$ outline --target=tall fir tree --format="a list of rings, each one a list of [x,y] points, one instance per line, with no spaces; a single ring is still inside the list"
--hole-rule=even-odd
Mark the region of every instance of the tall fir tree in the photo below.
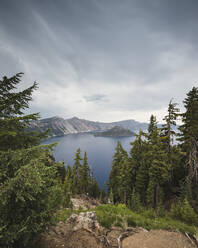
[[[71,165],[68,165],[66,171],[66,173],[63,185],[64,195],[64,206],[66,207],[70,207],[72,205],[71,200],[70,200],[73,193],[72,175],[72,170],[70,166]]]
[[[113,194],[114,200],[113,198],[114,203],[119,202],[121,201],[120,194],[120,179],[121,169],[123,161],[124,160],[122,159],[127,157],[127,153],[123,148],[120,141],[118,141],[116,146],[114,155],[113,157],[112,168],[110,172],[109,181],[109,186],[108,184],[109,192],[113,191],[112,192],[112,196]]]
[[[183,152],[185,152],[184,161],[187,167],[188,171],[187,181],[189,198],[190,198],[192,204],[196,211],[198,212],[198,176],[198,89],[197,87],[193,87],[187,94],[187,96],[184,101],[184,106],[186,110],[183,114],[181,114],[183,123],[179,128],[180,132],[180,136],[179,140],[182,144],[181,145]]]
[[[82,189],[84,193],[88,193],[89,184],[91,183],[90,170],[88,163],[87,153],[85,152],[84,154],[82,167],[81,170],[81,183]]]
[[[46,135],[34,132],[28,132],[27,129],[29,122],[38,118],[38,114],[34,114],[24,115],[24,110],[29,107],[29,101],[32,100],[32,93],[37,87],[36,82],[30,87],[17,93],[17,87],[21,80],[22,72],[10,78],[5,77],[0,82],[0,183],[0,211],[1,215],[0,222],[0,247],[28,247],[28,243],[33,239],[34,235],[40,232],[51,222],[54,212],[60,205],[62,201],[62,192],[60,178],[58,178],[58,171],[63,165],[60,163],[55,163],[52,158],[51,151],[54,145],[40,146],[40,139]]]
[[[167,149],[168,159],[168,163],[171,164],[171,147],[173,144],[174,138],[175,140],[176,133],[174,129],[175,126],[176,128],[176,122],[178,118],[179,114],[179,108],[175,107],[177,106],[177,103],[173,103],[171,99],[168,106],[168,113],[164,118],[165,124],[162,125],[162,129],[161,130],[163,138],[164,136],[165,146],[166,151]]]
[[[173,103],[173,102],[172,98],[169,103],[167,112],[169,113],[162,119],[166,122],[162,125],[161,132],[161,134],[162,140],[164,144],[164,150],[167,154],[167,167],[169,167],[169,171],[170,175],[169,176],[169,180],[165,183],[164,188],[164,196],[167,201],[176,193],[176,189],[175,186],[178,185],[181,178],[177,175],[174,173],[178,172],[177,173],[179,172],[178,168],[179,169],[177,165],[178,163],[176,160],[179,158],[180,154],[180,149],[177,149],[177,146],[173,144],[175,140],[177,135],[175,130],[176,128],[177,123],[176,122],[179,116],[179,108],[177,108],[178,103]]]
[[[131,169],[131,165],[129,162],[128,156],[127,153],[123,153],[123,156],[120,165],[119,174],[117,178],[118,178],[119,187],[118,188],[118,195],[121,203],[123,203],[127,205],[130,201],[130,197],[132,192],[131,189],[131,174],[132,170]]]
[[[148,186],[149,178],[149,169],[148,164],[146,160],[147,144],[145,140],[144,141],[142,136],[145,134],[140,130],[139,129],[139,133],[136,138],[134,142],[131,143],[132,147],[130,152],[132,164],[132,178],[133,192],[133,196],[135,195],[139,198],[141,203],[144,205],[146,204],[146,191]]]
[[[162,186],[165,182],[169,180],[169,168],[167,165],[167,154],[164,152],[162,139],[158,128],[157,125],[156,116],[155,118],[152,114],[150,120],[150,121],[148,129],[148,151],[146,155],[147,162],[149,163],[149,183],[147,191],[147,201],[151,203],[150,204],[152,207],[157,208],[159,204],[163,197],[163,190]]]
[[[75,162],[73,166],[72,173],[73,183],[72,188],[73,186],[73,192],[77,194],[83,193],[82,192],[81,183],[81,179],[80,181],[82,167],[81,160],[82,160],[81,155],[81,151],[79,147],[76,152],[74,160],[75,160]]]
[[[32,99],[32,95],[33,91],[37,89],[37,84],[36,82],[31,86],[23,91],[17,92],[17,87],[21,80],[23,73],[19,73],[10,78],[4,77],[0,82],[0,150],[5,151],[9,149],[16,150],[14,149],[27,148],[33,146],[31,145],[36,145],[40,144],[40,140],[46,136],[46,133],[31,132],[27,131],[27,127],[30,121],[38,119],[39,115],[38,113],[32,114],[24,115],[24,110],[29,107],[29,103]]]

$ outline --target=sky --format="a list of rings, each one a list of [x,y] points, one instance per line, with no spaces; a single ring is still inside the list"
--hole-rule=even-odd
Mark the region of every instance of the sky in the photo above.
[[[197,87],[198,77],[198,0],[193,0],[16,0],[0,0],[0,78],[5,75],[9,77],[19,72],[25,72],[19,89],[28,88],[35,80],[39,87],[33,94],[33,100],[28,111],[33,112],[39,112],[42,118],[57,116],[68,118],[75,116],[88,120],[109,122],[130,119],[148,123],[151,114],[155,114],[160,123],[166,113],[169,101],[173,98],[183,112],[182,102],[193,86]]]

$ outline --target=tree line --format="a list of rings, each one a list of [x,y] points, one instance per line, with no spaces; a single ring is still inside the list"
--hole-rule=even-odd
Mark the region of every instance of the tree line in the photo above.
[[[65,172],[65,179],[63,185],[65,197],[65,206],[71,206],[71,204],[70,200],[71,196],[75,196],[77,194],[85,194],[89,196],[90,197],[99,198],[101,194],[101,191],[99,186],[96,180],[93,176],[93,173],[90,168],[88,164],[87,152],[84,152],[84,156],[82,159],[81,155],[81,151],[80,148],[78,148],[75,155],[74,161],[75,161],[72,167],[68,165]]]
[[[135,139],[131,144],[131,148],[129,154],[124,150],[120,142],[118,142],[115,151],[109,178],[109,197],[113,203],[124,203],[131,208],[144,207],[151,207],[155,209],[162,205],[169,209],[172,202],[179,200],[182,201],[187,200],[198,214],[198,211],[198,122],[198,88],[194,87],[188,93],[184,101],[185,110],[182,114],[176,104],[171,100],[168,105],[167,114],[164,118],[164,124],[159,128],[155,115],[151,115],[147,131],[139,131]],[[177,124],[178,118],[182,124]]]

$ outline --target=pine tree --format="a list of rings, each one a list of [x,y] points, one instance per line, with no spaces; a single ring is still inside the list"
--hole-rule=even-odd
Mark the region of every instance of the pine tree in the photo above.
[[[118,189],[118,193],[120,201],[121,202],[127,205],[127,204],[130,200],[131,192],[131,168],[127,154],[125,154],[122,159],[121,161],[119,173],[118,178],[119,185]]]
[[[176,125],[176,121],[179,115],[179,109],[175,106],[177,106],[177,103],[173,103],[172,100],[169,102],[168,111],[168,115],[165,116],[163,120],[165,121],[165,125],[164,123],[161,130],[162,131],[162,135],[165,139],[165,144],[168,156],[168,163],[171,164],[171,145],[173,145],[174,137],[176,134],[176,133],[173,129]]]
[[[144,134],[140,129],[139,132],[134,142],[131,143],[132,147],[130,154],[131,154],[132,168],[133,173],[132,174],[133,194],[138,194],[141,202],[144,206],[146,203],[146,193],[148,185],[149,179],[149,171],[148,162],[146,161],[147,145],[146,141],[144,141],[142,137]]]
[[[184,101],[184,106],[186,110],[182,115],[181,113],[183,125],[182,124],[179,128],[180,132],[180,137],[179,139],[181,143],[182,141],[182,150],[185,152],[184,161],[187,166],[188,170],[187,185],[188,183],[188,191],[190,198],[191,203],[196,210],[197,211],[198,211],[198,207],[196,202],[198,201],[197,192],[198,194],[198,183],[197,185],[198,177],[198,89],[197,87],[193,87],[191,91],[189,91],[185,100]]]
[[[148,133],[147,138],[148,136],[148,141],[151,143],[153,139],[154,136],[152,135],[156,134],[157,128],[157,121],[155,116],[153,115],[151,115],[149,124],[148,129]]]
[[[148,129],[148,151],[146,157],[147,162],[148,160],[149,166],[149,183],[147,191],[147,201],[155,208],[157,208],[159,204],[162,199],[162,187],[165,182],[169,180],[169,168],[167,165],[167,154],[164,152],[162,138],[160,137],[160,133],[158,128],[157,127],[157,123],[156,119],[157,118],[152,115],[150,119],[150,123]]]
[[[175,129],[177,120],[179,115],[179,108],[176,107],[178,103],[173,103],[171,99],[168,106],[168,113],[164,118],[165,124],[163,124],[161,130],[161,134],[162,140],[164,144],[164,150],[167,154],[167,166],[169,169],[169,176],[170,180],[165,183],[164,188],[164,196],[166,200],[168,200],[176,193],[175,189],[176,190],[175,186],[179,184],[178,179],[181,179],[175,174],[176,170],[178,174],[179,171],[177,166],[178,162],[176,160],[179,158],[180,154],[180,150],[175,146],[173,142],[174,142],[176,135]]]
[[[90,196],[94,198],[99,198],[101,193],[100,188],[98,184],[96,179],[95,178],[91,178],[91,184],[90,182],[88,191],[89,195]]]
[[[23,115],[23,111],[28,108],[28,104],[32,97],[32,93],[37,87],[36,83],[27,89],[17,93],[17,86],[20,82],[22,74],[20,73],[10,78],[5,77],[0,82],[0,183],[0,211],[1,215],[0,222],[0,247],[27,247],[29,242],[36,234],[40,232],[51,222],[54,211],[60,206],[62,199],[62,194],[60,176],[58,179],[58,172],[63,163],[55,163],[52,158],[51,151],[54,145],[40,146],[40,139],[46,135],[33,132],[28,132],[27,129],[29,122],[38,118],[38,114]]]
[[[109,193],[112,189],[113,196],[114,198],[114,202],[119,202],[121,201],[120,194],[120,181],[121,169],[123,161],[123,158],[126,158],[127,154],[127,153],[123,148],[120,141],[119,142],[118,140],[117,145],[115,149],[115,152],[113,157],[112,168],[110,172],[109,181]]]
[[[71,204],[71,199],[70,201],[73,192],[72,183],[72,170],[70,166],[68,164],[66,171],[66,173],[63,185],[64,195],[64,206],[67,207],[71,207],[72,203]]]
[[[82,193],[81,182],[80,178],[81,174],[82,167],[81,162],[82,158],[81,157],[81,151],[79,147],[76,152],[74,160],[75,160],[75,162],[73,166],[72,173],[73,183],[72,188],[73,186],[73,192],[77,194],[81,194]]]
[[[84,153],[83,164],[81,170],[81,184],[83,192],[84,193],[88,193],[89,183],[90,185],[91,180],[90,173],[90,169],[88,163],[87,153],[86,152]]]
[[[131,156],[130,160],[131,166],[131,181],[132,179],[131,185],[133,192],[135,192],[141,195],[140,197],[142,200],[142,202],[145,202],[146,198],[146,194],[144,193],[144,189],[147,187],[148,183],[148,170],[147,168],[145,172],[144,166],[146,168],[147,166],[145,162],[146,144],[145,140],[144,142],[142,138],[142,136],[145,134],[140,130],[139,129],[139,133],[134,141],[135,142],[131,142],[132,147],[130,151],[130,156]],[[142,173],[143,171],[143,175]],[[141,181],[140,179],[141,177]],[[143,179],[144,177],[144,181]]]
[[[32,99],[32,95],[33,91],[37,89],[37,84],[36,82],[28,88],[20,92],[16,92],[17,86],[20,83],[23,73],[19,73],[10,78],[4,77],[3,76],[3,80],[0,80],[0,150],[5,151],[9,149],[15,150],[13,149],[27,148],[33,146],[31,145],[36,145],[40,144],[40,140],[46,136],[46,133],[42,133],[32,132],[26,131],[29,123],[33,120],[37,120],[39,116],[38,113],[34,114],[24,115],[24,110],[29,107],[29,103]]]

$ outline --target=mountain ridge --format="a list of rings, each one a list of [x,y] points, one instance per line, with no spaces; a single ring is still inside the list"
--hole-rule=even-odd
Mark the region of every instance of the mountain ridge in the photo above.
[[[105,131],[112,128],[116,126],[120,126],[133,132],[137,133],[139,129],[145,130],[148,126],[148,123],[140,122],[133,120],[133,119],[114,122],[107,123],[105,122],[91,121],[74,117],[67,119],[58,116],[54,116],[52,117],[51,117],[35,121],[32,121],[29,125],[28,130],[33,131],[37,131],[42,132],[48,129],[50,129],[50,137],[61,136],[69,134],[73,134],[89,132],[101,131]]]

